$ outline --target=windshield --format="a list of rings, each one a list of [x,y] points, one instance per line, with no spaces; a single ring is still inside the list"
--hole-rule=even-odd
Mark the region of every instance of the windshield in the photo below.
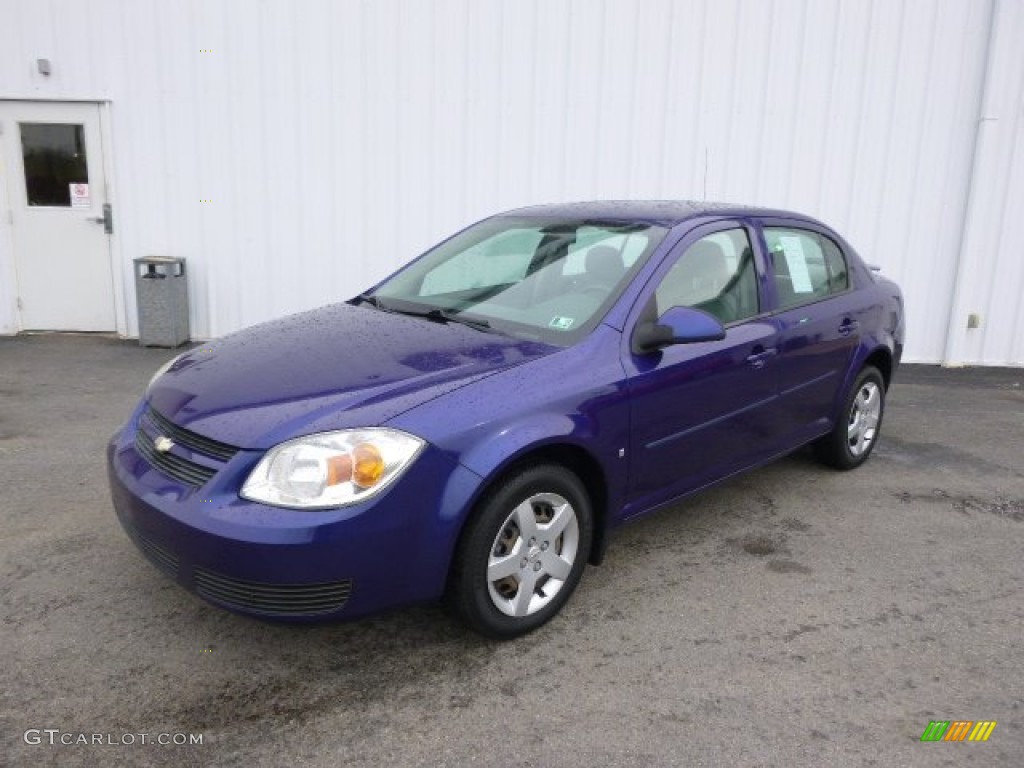
[[[605,222],[589,220],[534,219],[502,216],[483,221],[436,247],[372,291],[378,308],[421,314],[437,309],[433,316],[477,322],[478,326],[510,335],[562,345],[573,343],[596,325],[668,231],[662,227],[641,223]]]

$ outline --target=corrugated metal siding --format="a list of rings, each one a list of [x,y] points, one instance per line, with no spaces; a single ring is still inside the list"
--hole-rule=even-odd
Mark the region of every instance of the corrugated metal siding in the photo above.
[[[135,332],[130,258],[146,254],[186,255],[192,267],[193,330],[199,336],[217,336],[257,321],[355,294],[453,230],[497,210],[537,202],[608,197],[706,198],[788,207],[818,215],[844,233],[866,257],[903,282],[908,304],[908,359],[940,361],[945,351],[985,68],[990,3],[973,0],[714,0],[539,0],[516,2],[465,0],[347,2],[267,0],[115,1],[98,2],[0,0],[0,97],[110,99],[119,227],[115,244],[123,264],[129,334]],[[31,71],[40,55],[54,61],[54,76],[45,80]],[[1012,360],[1024,363],[1018,342]]]
[[[946,359],[950,363],[984,362],[995,364],[1024,364],[1024,260],[1019,239],[1021,216],[1024,211],[1024,35],[1024,3],[1014,0],[998,0],[992,22],[992,33],[971,190],[949,330]],[[969,314],[979,314],[980,326],[974,330],[966,327]]]

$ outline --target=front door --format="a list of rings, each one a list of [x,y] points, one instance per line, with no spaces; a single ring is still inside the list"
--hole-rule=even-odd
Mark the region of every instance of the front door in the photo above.
[[[108,202],[100,130],[99,105],[91,103],[0,101],[0,182],[5,188],[8,211],[0,211],[10,223],[14,285],[0,287],[6,301],[13,292],[18,310],[18,327],[22,330],[114,331],[116,320],[110,250],[111,215],[105,216],[104,205]]]
[[[758,268],[748,229],[738,222],[706,226],[682,242],[665,262],[672,265],[653,280],[655,287],[640,316],[659,317],[671,306],[693,307],[711,313],[727,327],[725,340],[672,346],[653,353],[625,355],[624,363],[628,377],[632,407],[631,502],[642,509],[708,484],[766,455],[775,438],[777,326],[762,313]]]

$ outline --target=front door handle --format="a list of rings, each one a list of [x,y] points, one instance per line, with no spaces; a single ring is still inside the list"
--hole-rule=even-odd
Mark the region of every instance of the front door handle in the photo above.
[[[838,329],[839,334],[843,336],[847,336],[854,332],[859,326],[859,322],[848,318],[845,318]]]
[[[771,348],[765,349],[761,347],[755,347],[754,351],[745,360],[755,369],[762,369],[770,358],[777,354],[777,348]]]

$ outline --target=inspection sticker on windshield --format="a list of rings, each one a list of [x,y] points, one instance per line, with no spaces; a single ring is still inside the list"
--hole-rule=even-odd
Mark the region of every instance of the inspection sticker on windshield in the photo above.
[[[549,322],[549,327],[560,330],[568,330],[574,325],[574,319],[569,317],[556,316]]]

